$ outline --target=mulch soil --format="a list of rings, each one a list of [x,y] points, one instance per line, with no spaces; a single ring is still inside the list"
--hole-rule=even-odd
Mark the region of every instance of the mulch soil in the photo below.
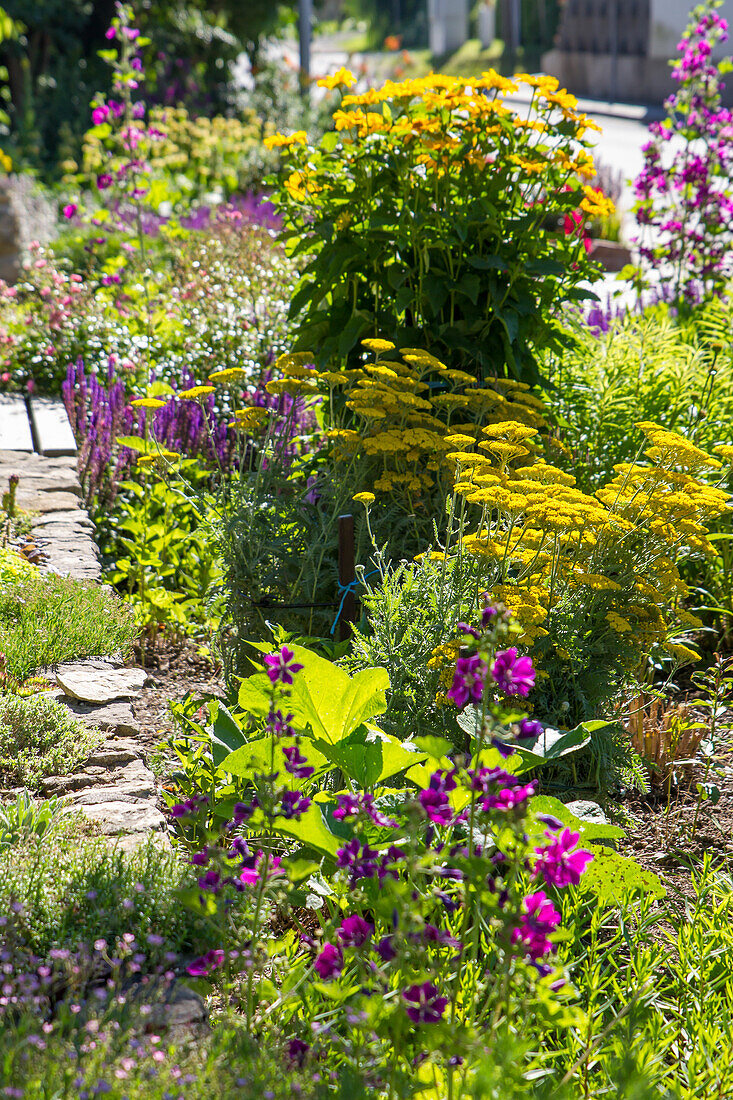
[[[166,739],[177,729],[168,704],[172,701],[180,702],[189,694],[199,697],[215,694],[221,696],[225,693],[222,669],[209,658],[199,652],[200,647],[189,639],[178,642],[165,641],[157,645],[154,654],[146,654],[145,666],[149,677],[148,682],[135,701],[133,710],[141,728],[140,742],[148,753],[164,748]]]

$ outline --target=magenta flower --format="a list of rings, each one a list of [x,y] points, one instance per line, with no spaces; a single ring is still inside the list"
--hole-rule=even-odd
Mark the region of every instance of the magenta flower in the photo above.
[[[544,729],[540,722],[524,718],[519,722],[519,731],[517,735],[519,739],[536,739],[543,734]]]
[[[286,1051],[289,1062],[293,1065],[302,1068],[306,1057],[310,1049],[310,1045],[302,1039],[296,1037],[289,1040],[286,1046]]]
[[[100,125],[105,122],[110,112],[109,107],[105,105],[100,105],[92,110],[92,121],[95,126]]]
[[[243,867],[238,880],[245,885],[254,885],[259,882],[261,875],[265,857],[264,853],[260,850],[255,857],[250,857],[250,859],[245,861],[247,865]],[[267,873],[268,879],[283,873],[279,870],[281,862],[281,857],[270,858]]]
[[[536,859],[533,877],[542,877],[548,885],[560,888],[569,885],[577,885],[587,866],[594,857],[589,851],[576,847],[581,835],[565,827],[558,836],[547,831],[546,835],[553,841],[549,845],[535,849]]]
[[[343,956],[340,948],[331,944],[326,944],[315,960],[314,967],[323,980],[331,980],[341,975],[343,965]]]
[[[107,189],[113,184],[113,180],[112,176],[106,173],[102,173],[97,178],[97,186],[100,191]]]
[[[523,910],[518,927],[512,932],[512,944],[521,945],[532,959],[538,959],[552,951],[552,944],[548,937],[560,923],[560,915],[542,890],[527,896],[523,902]]]
[[[456,668],[452,685],[447,695],[460,711],[469,701],[480,703],[483,697],[484,683],[487,671],[487,665],[477,653],[467,657],[458,657],[456,664]]]
[[[445,792],[429,788],[419,792],[418,799],[429,820],[435,824],[444,825],[450,824],[453,818],[453,812],[449,804],[448,796]]]
[[[359,812],[361,803],[357,795],[347,794],[337,795],[338,806],[333,812],[334,819],[338,820],[342,820],[348,817],[356,816]]]
[[[264,656],[267,674],[273,684],[280,682],[286,685],[293,684],[293,675],[301,670],[304,666],[294,661],[295,653],[284,644],[277,653]]]
[[[509,811],[521,806],[536,793],[536,784],[530,783],[523,786],[508,786],[494,794],[490,794],[485,797],[482,803],[483,810],[487,812],[490,810]]]
[[[225,952],[220,949],[213,949],[197,959],[186,968],[189,975],[193,977],[205,977],[218,968],[223,965],[225,958]]]
[[[506,650],[497,652],[495,661],[491,671],[494,679],[500,689],[508,695],[519,695],[526,697],[535,682],[535,673],[530,656],[519,656],[515,647]]]
[[[439,1023],[449,1002],[447,997],[439,996],[437,988],[431,982],[427,981],[421,984],[414,985],[403,991],[402,996],[406,1004],[406,1012],[409,1018],[415,1023]]]
[[[105,38],[108,40],[113,40],[116,36],[116,32],[115,28],[111,26],[107,29],[105,33]]]
[[[356,915],[352,915],[343,920],[337,932],[338,939],[343,947],[360,947],[370,938],[373,932],[373,926],[360,916]]]
[[[63,215],[66,219],[70,220],[77,213],[78,207],[75,203],[69,203],[63,207]]]
[[[288,747],[283,747],[282,750],[286,760],[285,767],[286,771],[298,778],[310,778],[313,774],[315,769],[307,764],[307,758],[300,753],[298,744]]]

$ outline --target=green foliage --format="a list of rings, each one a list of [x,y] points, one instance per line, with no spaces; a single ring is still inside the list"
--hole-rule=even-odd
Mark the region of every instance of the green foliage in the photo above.
[[[584,325],[575,325],[562,351],[545,354],[541,368],[548,381],[547,412],[552,424],[552,460],[576,477],[579,488],[592,492],[613,476],[615,463],[635,461],[638,448],[635,426],[638,421],[654,421],[685,436],[704,449],[730,442],[733,413],[733,359],[730,350],[733,333],[733,305],[722,298],[703,304],[688,325],[678,323],[663,307],[640,315],[628,313],[605,334],[597,334]]]
[[[73,947],[82,943],[91,944],[100,937],[110,942],[131,931],[142,946],[149,934],[160,935],[165,942],[150,953],[161,960],[166,949],[186,953],[207,940],[202,922],[180,906],[175,893],[190,878],[189,872],[172,853],[164,851],[155,838],[141,845],[131,854],[110,845],[109,839],[93,835],[82,819],[66,814],[56,816],[42,835],[37,831],[22,838],[17,845],[0,851],[0,906],[6,914],[14,901],[22,908],[17,932],[27,950],[42,957],[53,947]]]
[[[36,670],[78,658],[127,652],[138,632],[131,616],[120,600],[108,590],[97,585],[35,570],[4,586],[0,596],[0,653],[4,654],[7,674],[20,682]]]
[[[220,611],[215,589],[221,578],[215,535],[202,518],[212,511],[213,498],[205,493],[206,476],[194,459],[181,463],[181,469],[159,480],[145,476],[142,481],[128,481],[121,484],[112,515],[99,514],[102,530],[101,546],[108,566],[106,577],[134,608],[136,621],[153,643],[162,626],[175,635],[195,634],[217,627]]]
[[[75,719],[67,707],[46,696],[38,695],[27,697],[3,694],[0,698],[0,784],[6,787],[20,785],[35,788],[44,777],[70,773],[102,739],[98,731],[88,728]]]
[[[18,794],[15,802],[0,806],[0,851],[11,849],[27,841],[35,836],[40,838],[55,825],[60,811],[58,801],[54,799],[36,803],[25,790]]]

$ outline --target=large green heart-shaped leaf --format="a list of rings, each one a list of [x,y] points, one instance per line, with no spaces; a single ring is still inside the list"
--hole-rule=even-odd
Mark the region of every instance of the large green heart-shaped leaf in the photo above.
[[[383,668],[367,668],[352,677],[331,662],[299,646],[294,646],[295,659],[305,667],[294,678],[288,708],[293,711],[296,721],[310,727],[314,736],[334,744],[346,737],[368,719],[386,710],[386,692],[389,687],[389,674]]]

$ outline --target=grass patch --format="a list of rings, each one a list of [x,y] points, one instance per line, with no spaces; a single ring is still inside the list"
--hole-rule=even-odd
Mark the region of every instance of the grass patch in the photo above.
[[[409,50],[410,60],[405,67],[405,78],[416,78],[425,76],[432,71],[443,73],[450,76],[479,77],[481,73],[490,68],[496,68],[504,53],[504,43],[496,38],[489,48],[483,49],[479,39],[469,39],[453,53],[439,57],[434,56],[429,49]]]
[[[20,682],[39,669],[79,658],[128,652],[137,634],[137,629],[128,609],[119,598],[107,589],[94,584],[39,571],[34,568],[29,572],[24,570],[4,584],[0,593],[0,653],[4,656],[6,674]]]
[[[7,786],[22,786],[36,790],[42,779],[48,776],[68,773],[84,760],[101,739],[99,732],[88,728],[74,718],[67,707],[46,696],[38,695],[27,698],[10,694],[0,696],[0,784]]]

